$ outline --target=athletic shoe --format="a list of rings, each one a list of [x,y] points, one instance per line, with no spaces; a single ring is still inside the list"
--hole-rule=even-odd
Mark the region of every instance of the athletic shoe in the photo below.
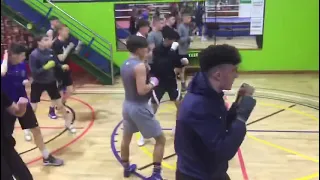
[[[55,108],[54,107],[50,107],[49,109],[49,113],[48,116],[52,119],[57,119],[58,117],[55,112]]]
[[[130,177],[131,174],[136,171],[137,165],[135,164],[130,165],[129,167],[124,169],[124,177],[127,177],[125,178]]]
[[[154,174],[150,177],[146,179],[148,180],[163,180],[163,179],[160,173],[153,173]]]
[[[30,133],[24,135],[25,139],[25,141],[31,141],[32,139],[32,137]]]
[[[144,137],[142,135],[141,137],[138,141],[138,143],[137,141],[138,146],[144,146],[145,142]]]
[[[56,158],[50,154],[48,158],[44,159],[43,157],[43,165],[46,166],[60,166],[64,164],[64,161],[61,159]]]
[[[68,126],[70,127],[66,127],[70,133],[71,132],[72,134],[76,133],[76,128],[72,125]]]

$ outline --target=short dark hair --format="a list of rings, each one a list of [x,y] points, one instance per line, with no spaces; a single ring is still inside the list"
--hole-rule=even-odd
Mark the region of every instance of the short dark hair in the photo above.
[[[59,18],[55,16],[52,16],[48,18],[50,20],[48,21],[59,20]]]
[[[134,53],[138,50],[136,49],[144,48],[148,48],[148,43],[146,39],[146,38],[140,36],[132,35],[131,37],[130,35],[126,43],[127,48],[129,52]]]
[[[174,30],[170,28],[165,28],[164,30],[163,28],[162,34],[164,39],[166,39],[178,41],[180,38],[179,34]]]
[[[9,53],[12,54],[19,54],[24,53],[28,50],[27,49],[24,45],[16,43],[12,43],[9,48]]]
[[[139,29],[143,27],[149,27],[150,26],[149,21],[147,21],[143,19],[139,19],[137,23],[137,29]]]
[[[163,19],[157,16],[154,16],[152,20],[154,22],[158,22],[162,20]]]
[[[221,45],[211,45],[205,49],[200,52],[199,55],[200,67],[202,72],[207,72],[214,67],[219,66],[217,65],[228,64],[237,65],[241,63],[241,56],[238,50],[238,49],[233,46],[225,44]]]
[[[45,37],[49,37],[45,34],[39,34],[35,36],[34,39],[35,44],[36,43],[40,41]]]

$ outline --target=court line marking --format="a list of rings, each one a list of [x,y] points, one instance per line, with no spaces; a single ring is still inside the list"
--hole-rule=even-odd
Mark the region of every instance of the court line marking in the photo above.
[[[295,179],[296,180],[308,180],[319,177],[319,172],[312,174],[307,176]]]
[[[281,109],[283,109],[294,112],[295,113],[308,117],[314,120],[318,121],[320,120],[316,117],[305,112],[298,110],[297,110],[283,106],[274,104],[266,103],[256,103],[259,104],[266,106],[273,107]]]
[[[256,137],[248,134],[247,136],[255,140],[264,144],[284,151],[288,153],[296,155],[306,160],[309,160],[315,162],[320,162],[315,159],[306,155],[302,154],[286,148],[272,143],[268,141],[263,140]],[[302,114],[300,115],[306,116],[311,118],[311,116],[313,120],[318,120],[317,118],[304,112],[288,108],[284,106],[279,106],[274,104],[266,103],[260,103],[260,102],[256,104],[259,104],[264,105],[287,110],[291,111],[295,113]],[[152,158],[152,154],[144,145],[143,147],[139,147],[145,154]],[[173,165],[173,166],[167,163],[163,162],[162,162],[163,167],[165,167],[171,170],[175,170],[176,166],[177,165]],[[137,134],[136,136],[138,140],[141,136],[141,133],[135,133]],[[169,107],[164,108],[167,109],[167,108],[172,110],[175,107],[169,105]]]
[[[160,162],[162,163],[162,166],[166,168],[174,171],[175,169],[176,171],[176,165],[171,165],[167,163],[164,161]],[[148,156],[152,158],[153,156],[153,154],[144,146],[139,147],[140,150]],[[141,135],[141,133],[136,133],[136,138],[139,139],[140,139]]]
[[[75,138],[73,139],[68,143],[59,148],[58,148],[51,152],[53,154],[54,154],[68,147],[79,140],[81,138],[88,133],[91,128],[94,124],[95,118],[96,120],[95,112],[94,108],[89,104],[86,102],[81,100],[81,99],[73,97],[69,97],[69,98],[79,102],[86,106],[90,109],[91,113],[91,119],[89,124],[83,132]],[[26,163],[28,166],[38,161],[42,160],[42,156],[39,156],[39,157],[32,160]]]
[[[312,161],[313,162],[318,163],[320,162],[316,159],[306,155],[300,153],[289,149],[284,147],[270,142],[256,137],[252,135],[248,134],[247,136],[252,139],[261,143],[275,148],[286,152],[290,154],[293,154],[302,158],[306,160]]]
[[[45,145],[51,142],[59,137],[66,132],[66,127],[65,129],[50,139],[44,142]],[[39,147],[35,146],[32,148],[19,153],[20,156],[24,154],[28,153],[36,149],[39,149],[37,148]],[[66,105],[64,106],[69,109],[73,115],[72,123],[73,122],[75,121],[75,112],[70,106]],[[49,100],[43,100],[41,101],[45,101],[45,102]]]
[[[110,143],[111,145],[111,149],[115,157],[122,167],[122,165],[121,158],[115,146],[115,141],[116,143],[115,137],[119,134],[117,133],[120,126],[123,122],[124,121],[120,121],[116,126],[113,131],[111,135],[111,139]],[[134,172],[133,173],[133,174],[142,179],[146,179],[146,177],[145,176],[141,174],[136,171]]]
[[[51,126],[53,127],[47,126],[42,126],[38,128],[43,129],[53,129],[51,130],[60,129],[65,129],[65,127],[63,126]],[[84,129],[84,127],[75,127],[75,129]],[[18,126],[14,127],[17,129],[22,129],[22,127]]]
[[[82,88],[84,89],[80,89],[74,92],[77,94],[84,94],[89,93],[97,94],[101,93],[108,94],[123,94],[124,92],[124,90],[120,88],[114,89],[86,89]],[[313,102],[319,103],[319,100],[311,99],[310,98],[287,94],[281,93],[272,92],[272,91],[259,90],[259,88],[257,88],[256,91],[257,92],[264,94],[270,94],[277,95],[281,95],[281,96],[290,98],[307,100]],[[229,91],[225,91],[226,96],[227,95],[231,93],[236,93],[236,90],[231,90]],[[273,90],[276,91],[282,91],[280,90]],[[308,95],[311,96],[313,95]],[[260,89],[262,89],[261,87]],[[294,93],[293,91],[292,93]]]

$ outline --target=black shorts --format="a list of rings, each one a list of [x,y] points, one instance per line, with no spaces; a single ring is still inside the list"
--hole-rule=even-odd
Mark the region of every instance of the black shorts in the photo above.
[[[186,58],[189,59],[189,55],[188,54],[186,55],[179,55],[179,56],[180,62],[182,58]],[[184,66],[181,62],[177,67],[177,68],[181,68],[185,67],[185,64]]]
[[[59,72],[61,73],[57,76],[58,82],[58,89],[61,90],[69,86],[73,85],[73,81],[71,77],[71,72],[69,71],[65,72]]]
[[[167,81],[164,83],[160,83],[153,91],[153,93],[151,101],[153,104],[160,103],[163,96],[167,91],[168,94],[171,102],[172,101],[178,101],[182,99],[181,93],[179,89],[178,88],[176,80],[175,79],[173,80]]]
[[[48,91],[47,92],[51,100],[56,100],[61,98],[57,85],[56,81],[53,82],[49,84],[44,84],[33,82],[31,85],[31,99],[30,97],[31,103],[36,103],[40,102],[40,100],[41,96],[44,91]]]
[[[36,127],[38,127],[38,122],[35,114],[33,110],[31,105],[29,103],[26,110],[26,113],[21,117],[17,117],[10,114],[4,111],[7,122],[8,121],[7,125],[9,126],[4,130],[6,131],[5,134],[9,135],[13,134],[15,123],[17,118],[19,121],[19,123],[22,129],[32,129]]]

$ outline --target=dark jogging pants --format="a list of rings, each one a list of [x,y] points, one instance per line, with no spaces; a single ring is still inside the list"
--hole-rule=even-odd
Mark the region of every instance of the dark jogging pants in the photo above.
[[[197,179],[184,174],[179,171],[176,171],[176,180],[203,180],[201,179]],[[227,173],[226,176],[223,178],[215,178],[211,180],[231,180],[229,176],[228,175]]]
[[[16,180],[33,180],[33,178],[29,170],[26,165],[21,158],[17,152],[14,148],[15,147],[10,147],[6,146],[8,147],[1,147],[1,180],[13,180],[13,176],[14,176]]]

